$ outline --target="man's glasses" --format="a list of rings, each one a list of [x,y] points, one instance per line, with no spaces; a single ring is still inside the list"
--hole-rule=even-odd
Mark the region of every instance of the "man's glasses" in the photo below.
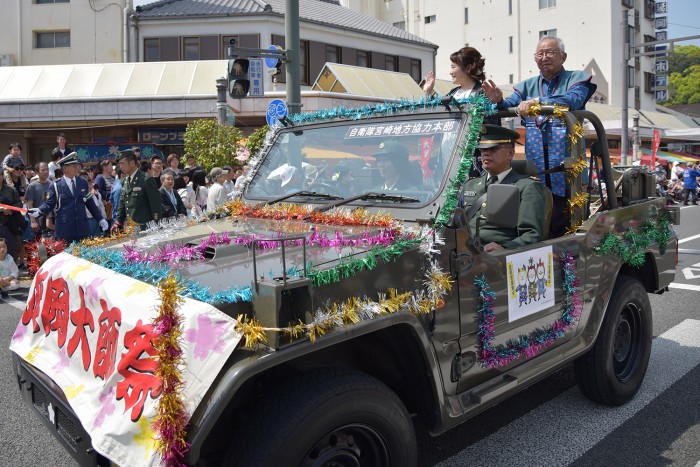
[[[553,57],[562,52],[558,51],[548,50],[549,51],[538,52],[533,55],[537,59],[541,59],[545,57],[549,58],[553,58]]]

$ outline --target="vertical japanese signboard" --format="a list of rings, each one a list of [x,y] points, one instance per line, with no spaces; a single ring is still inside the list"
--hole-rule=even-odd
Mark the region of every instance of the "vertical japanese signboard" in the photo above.
[[[668,83],[667,79],[668,65],[667,54],[657,54],[655,66],[655,98],[657,102],[662,102],[668,100],[668,92],[666,87]],[[660,15],[666,15],[668,12],[666,1],[654,3],[654,12],[656,16],[654,22],[656,33],[656,41],[662,41],[667,40],[667,32],[666,30],[668,25],[666,16],[657,16]]]
[[[249,61],[249,78],[250,82],[249,97],[264,97],[263,63],[263,59],[255,58],[251,58]]]

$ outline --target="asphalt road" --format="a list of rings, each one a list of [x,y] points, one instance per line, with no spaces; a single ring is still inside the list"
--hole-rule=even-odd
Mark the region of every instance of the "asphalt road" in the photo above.
[[[577,466],[675,466],[700,467],[700,207],[682,208],[682,224],[676,228],[681,240],[676,280],[668,294],[649,296],[654,312],[654,342],[647,376],[638,396],[622,408],[611,409],[588,402],[577,390],[571,365],[516,396],[445,434],[435,438],[430,437],[421,425],[416,426],[419,449],[419,466],[507,466],[518,465]],[[0,305],[0,440],[0,465],[53,466],[72,466],[76,464],[27,406],[21,402],[10,359],[9,342],[21,315],[27,290],[14,291],[10,300]]]

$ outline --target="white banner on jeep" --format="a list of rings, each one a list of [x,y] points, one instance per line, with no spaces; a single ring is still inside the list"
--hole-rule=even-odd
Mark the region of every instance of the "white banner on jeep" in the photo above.
[[[160,305],[157,288],[68,254],[63,253],[49,259],[36,274],[29,293],[27,306],[12,340],[10,349],[47,375],[61,388],[84,428],[89,432],[95,449],[118,465],[159,465],[160,458],[154,448],[154,433],[151,427],[161,389],[160,380],[155,374],[156,362],[152,339],[155,334],[153,323]],[[185,299],[179,309],[183,322],[182,346],[184,362],[182,369],[183,385],[182,394],[190,416],[242,337],[234,329],[236,321],[212,306],[195,300]]]

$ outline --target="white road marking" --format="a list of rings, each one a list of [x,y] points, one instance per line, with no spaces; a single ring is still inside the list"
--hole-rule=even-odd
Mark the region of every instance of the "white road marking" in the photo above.
[[[544,458],[548,466],[566,466],[588,451],[615,429],[642,409],[684,375],[700,364],[700,320],[687,319],[654,340],[649,365],[643,385],[634,399],[624,406],[615,408],[600,406],[589,401],[575,388],[570,389],[491,435],[438,464],[442,467],[467,465],[478,466],[510,465],[516,458],[519,465],[542,465]],[[573,436],[578,433],[585,433],[585,436]]]
[[[669,284],[669,288],[686,290],[699,291],[700,291],[700,286],[680,283],[674,283],[676,282]]]
[[[691,241],[695,239],[700,238],[700,234],[699,234],[679,240],[678,243],[681,244],[686,242]]]

